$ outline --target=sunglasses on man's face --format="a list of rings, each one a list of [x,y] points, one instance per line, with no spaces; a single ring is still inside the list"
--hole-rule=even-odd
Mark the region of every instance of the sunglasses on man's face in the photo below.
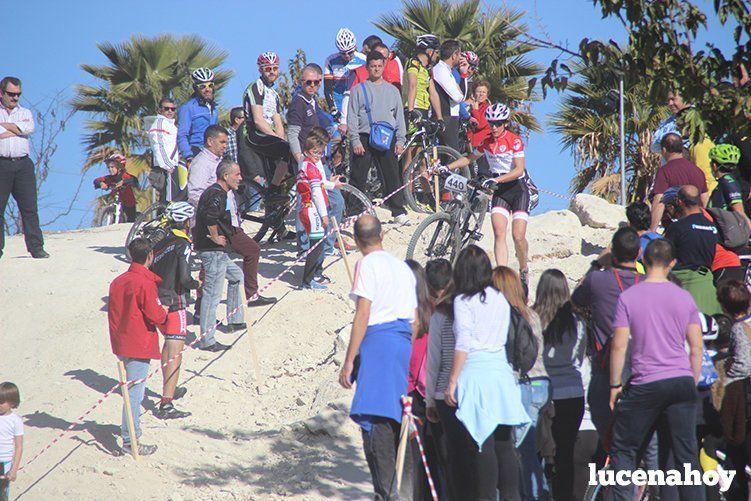
[[[170,111],[174,112],[176,109],[176,107],[174,107],[162,106],[162,110],[166,111]]]
[[[3,91],[3,93],[13,98],[20,98],[20,97],[22,93],[20,92],[15,92]]]
[[[214,83],[212,82],[205,82],[207,83],[202,83],[198,84],[198,88],[202,90],[207,89],[213,89],[214,87]]]
[[[349,56],[353,55],[355,51],[353,50],[350,51],[340,52],[340,54],[345,56]]]
[[[263,72],[268,73],[270,73],[275,72],[279,70],[279,67],[277,66],[266,66],[262,68]]]
[[[316,86],[320,85],[321,81],[320,79],[316,80],[305,80],[304,83],[307,86]]]
[[[488,121],[489,126],[492,127],[499,127],[504,126],[506,125],[506,121]]]

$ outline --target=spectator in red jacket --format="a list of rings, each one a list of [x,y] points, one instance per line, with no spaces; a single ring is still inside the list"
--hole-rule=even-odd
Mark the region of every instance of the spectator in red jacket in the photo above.
[[[168,312],[159,302],[157,286],[162,280],[148,269],[153,260],[153,253],[150,243],[144,239],[136,238],[128,247],[132,261],[130,268],[110,284],[108,303],[108,316],[111,346],[114,354],[125,364],[127,381],[138,381],[130,387],[130,401],[136,435],[140,438],[140,409],[145,390],[145,379],[148,374],[151,359],[160,359],[161,355],[156,326],[166,324]],[[131,438],[128,431],[126,410],[123,406],[121,434],[123,440],[122,455],[131,454]],[[144,455],[153,454],[158,448],[154,445],[139,444],[139,454]]]
[[[98,177],[94,181],[94,185],[95,189],[110,189],[114,193],[118,193],[120,199],[121,209],[126,215],[126,222],[134,222],[136,215],[136,200],[133,187],[137,185],[137,179],[125,170],[126,158],[123,154],[115,153],[104,160],[110,175]]]
[[[488,97],[491,89],[490,82],[482,80],[474,84],[473,97],[471,101],[470,122],[470,127],[468,132],[468,136],[474,151],[490,134],[490,129],[487,121],[485,117],[485,112],[490,104]],[[490,172],[486,158],[483,156],[477,160],[479,174],[489,176]]]

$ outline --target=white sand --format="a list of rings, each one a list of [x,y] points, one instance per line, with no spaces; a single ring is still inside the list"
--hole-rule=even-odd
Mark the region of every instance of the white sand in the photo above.
[[[339,387],[337,378],[353,310],[347,296],[349,284],[342,260],[326,260],[334,285],[326,292],[297,291],[302,264],[271,287],[265,294],[279,296],[280,302],[272,308],[248,308],[245,315],[251,329],[243,335],[218,333],[218,341],[235,344],[232,350],[220,355],[193,350],[186,351],[181,378],[189,394],[176,405],[194,414],[184,420],[160,421],[151,414],[161,393],[161,373],[149,380],[146,408],[142,417],[143,442],[160,446],[156,454],[136,463],[129,457],[115,457],[110,453],[117,448],[122,400],[118,393],[111,396],[78,427],[21,472],[12,487],[12,498],[97,500],[110,499],[212,500],[217,499],[362,499],[372,497],[369,474],[360,446],[359,430],[344,414],[352,393]],[[22,237],[9,237],[0,264],[0,344],[1,348],[0,381],[11,380],[20,387],[23,402],[17,412],[25,419],[24,463],[92,406],[117,381],[116,358],[111,354],[107,325],[106,302],[110,280],[127,269],[122,246],[129,226],[120,226],[45,235],[45,247],[53,257],[37,261],[27,256]],[[610,230],[575,229],[571,242],[571,256],[561,259],[546,256],[550,232],[535,233],[535,219],[530,222],[530,247],[539,254],[530,265],[533,283],[544,268],[559,267],[575,283],[611,234]],[[294,259],[294,244],[264,246],[259,280],[262,286]],[[399,228],[387,224],[386,249],[402,258],[414,226]],[[487,224],[482,246],[491,250],[492,231]],[[256,378],[253,348],[258,354],[260,378]]]

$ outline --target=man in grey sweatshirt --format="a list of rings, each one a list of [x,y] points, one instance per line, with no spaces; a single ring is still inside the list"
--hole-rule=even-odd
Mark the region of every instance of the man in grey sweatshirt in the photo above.
[[[374,160],[377,164],[384,180],[384,196],[389,194],[401,187],[401,178],[397,156],[403,151],[406,138],[406,131],[401,96],[397,88],[384,80],[382,76],[386,61],[382,54],[377,51],[371,51],[367,58],[368,80],[352,88],[348,107],[347,122],[347,131],[354,155],[350,175],[352,184],[367,194],[366,184],[368,172]],[[369,145],[369,136],[371,123],[366,108],[363,87],[366,87],[371,114],[372,122],[386,122],[392,125],[396,131],[395,138],[387,151],[380,151]],[[396,223],[405,225],[408,221],[404,201],[404,195],[402,190],[386,202]]]

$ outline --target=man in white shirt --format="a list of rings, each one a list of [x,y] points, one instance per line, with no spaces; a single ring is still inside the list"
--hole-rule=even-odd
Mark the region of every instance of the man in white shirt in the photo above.
[[[459,114],[460,104],[464,99],[464,95],[452,72],[453,68],[458,65],[461,55],[459,42],[452,40],[447,40],[440,46],[440,60],[434,67],[431,73],[438,96],[438,103],[432,103],[437,120],[443,120],[445,124],[444,130],[441,134],[440,140],[441,144],[448,146],[460,152],[459,139],[459,127],[460,123]]]
[[[400,397],[407,394],[407,379],[415,312],[417,306],[415,277],[407,264],[383,250],[381,224],[373,215],[366,215],[358,219],[354,227],[355,241],[364,257],[356,264],[354,285],[350,296],[357,302],[349,344],[339,380],[343,388],[352,388],[352,382],[357,381],[356,389],[349,416],[361,427],[365,454],[369,467],[377,499],[397,499],[395,467],[402,412]]]
[[[165,97],[160,102],[160,110],[148,128],[148,135],[153,157],[153,165],[148,177],[152,186],[159,194],[159,201],[163,202],[177,200],[180,190],[180,185],[178,177],[178,168],[179,154],[177,146],[177,128],[175,124],[176,107],[175,103],[171,98]]]
[[[4,245],[5,209],[11,194],[18,207],[22,220],[22,227],[27,249],[33,258],[48,258],[49,254],[43,248],[44,244],[38,214],[35,167],[29,156],[29,137],[33,132],[35,127],[32,113],[18,104],[22,93],[20,78],[8,76],[0,80],[0,257],[2,256]]]

